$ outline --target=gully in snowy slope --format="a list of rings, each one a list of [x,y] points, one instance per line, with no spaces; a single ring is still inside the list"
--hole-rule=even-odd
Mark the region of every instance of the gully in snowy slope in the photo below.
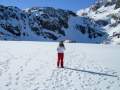
[[[65,47],[63,42],[60,42],[58,48],[57,47],[58,57],[57,66],[58,68],[60,63],[62,69],[63,67],[64,69],[64,55]]]

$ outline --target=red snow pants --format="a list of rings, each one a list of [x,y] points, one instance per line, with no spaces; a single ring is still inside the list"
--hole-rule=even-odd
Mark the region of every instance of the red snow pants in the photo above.
[[[64,60],[63,62],[64,57],[64,53],[58,53],[58,56],[57,67],[59,67],[59,63],[63,69]]]

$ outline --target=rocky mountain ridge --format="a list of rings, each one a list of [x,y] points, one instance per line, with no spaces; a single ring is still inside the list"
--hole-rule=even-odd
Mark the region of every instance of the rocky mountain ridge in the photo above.
[[[73,12],[72,11],[60,9],[56,9],[51,7],[33,7],[29,9],[23,10],[19,9],[19,8],[11,6],[6,6],[0,5],[0,39],[3,40],[22,40],[41,41],[55,41],[68,40],[77,42],[90,43],[101,43],[107,38],[107,34],[101,26],[95,22],[92,18],[75,15],[77,14]]]

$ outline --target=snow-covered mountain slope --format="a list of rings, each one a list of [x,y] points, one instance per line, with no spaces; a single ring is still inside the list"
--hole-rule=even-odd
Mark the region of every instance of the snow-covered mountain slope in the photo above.
[[[85,44],[81,44],[65,43],[66,48],[65,55],[65,65],[66,69],[57,68],[56,66],[57,56],[56,50],[58,43],[36,42],[25,42],[21,41],[21,42],[0,41],[0,90],[120,90],[120,60],[119,62],[120,57],[119,52],[120,54],[120,46],[114,45]]]
[[[19,8],[10,6],[4,6],[0,5],[0,39],[3,40],[33,40],[48,41],[52,41],[69,40],[78,42],[97,43],[101,43],[106,39],[107,35],[107,33],[103,31],[105,30],[99,26],[93,19],[86,17],[81,17],[77,16],[74,12],[67,10],[57,9],[49,7],[45,7],[43,8],[39,7],[35,7],[24,10],[20,10]]]
[[[119,45],[120,41],[120,1],[118,0],[97,0],[96,4],[86,9],[81,10],[77,12],[77,15],[84,16],[86,16],[92,18],[96,21],[97,24],[101,25],[101,28],[104,28],[105,30],[109,35],[108,39],[107,39],[106,43],[118,43]]]

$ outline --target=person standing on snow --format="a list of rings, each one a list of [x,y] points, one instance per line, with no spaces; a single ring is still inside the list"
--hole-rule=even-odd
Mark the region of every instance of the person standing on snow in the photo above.
[[[61,68],[64,68],[64,55],[65,47],[63,42],[62,40],[59,44],[58,48],[57,49],[58,55],[57,66],[59,69],[59,63],[61,66]]]

